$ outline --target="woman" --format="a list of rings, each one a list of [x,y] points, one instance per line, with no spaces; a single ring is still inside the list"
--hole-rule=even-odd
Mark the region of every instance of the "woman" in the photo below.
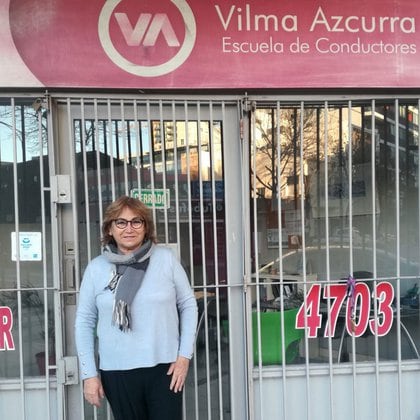
[[[81,285],[75,325],[76,342],[84,387],[84,396],[89,403],[99,407],[105,395],[111,406],[115,420],[173,420],[182,418],[182,392],[193,351],[197,320],[197,305],[186,274],[172,251],[167,247],[156,245],[153,222],[149,209],[137,199],[122,196],[111,204],[106,210],[102,227],[104,252],[88,264]],[[98,338],[99,373],[96,366],[94,350],[95,330]]]

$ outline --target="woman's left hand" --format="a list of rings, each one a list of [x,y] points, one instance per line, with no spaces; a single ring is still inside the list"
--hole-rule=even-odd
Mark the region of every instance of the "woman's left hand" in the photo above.
[[[188,371],[189,365],[190,360],[182,356],[178,356],[177,360],[171,364],[169,369],[167,373],[168,375],[172,375],[172,377],[170,385],[170,389],[176,393],[182,391]]]

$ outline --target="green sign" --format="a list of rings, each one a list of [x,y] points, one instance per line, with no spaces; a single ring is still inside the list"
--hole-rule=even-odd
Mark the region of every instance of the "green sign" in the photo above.
[[[131,197],[136,198],[143,202],[147,206],[151,208],[164,209],[168,209],[170,206],[170,193],[169,189],[140,189],[142,190],[136,189],[131,189]]]

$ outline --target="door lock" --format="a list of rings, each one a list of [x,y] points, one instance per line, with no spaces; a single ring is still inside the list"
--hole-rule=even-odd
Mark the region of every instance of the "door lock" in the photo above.
[[[56,175],[51,177],[50,181],[51,189],[51,196],[52,202],[56,203],[61,204],[71,203],[71,180],[70,175]]]
[[[66,356],[58,361],[58,379],[57,377],[58,382],[64,385],[75,385],[79,383],[79,376],[78,361],[77,356]]]

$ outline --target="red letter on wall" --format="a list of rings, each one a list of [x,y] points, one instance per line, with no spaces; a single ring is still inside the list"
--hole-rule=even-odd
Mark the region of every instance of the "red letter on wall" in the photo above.
[[[0,351],[9,350],[15,350],[15,347],[12,334],[13,318],[12,310],[8,307],[4,306],[0,308]]]

